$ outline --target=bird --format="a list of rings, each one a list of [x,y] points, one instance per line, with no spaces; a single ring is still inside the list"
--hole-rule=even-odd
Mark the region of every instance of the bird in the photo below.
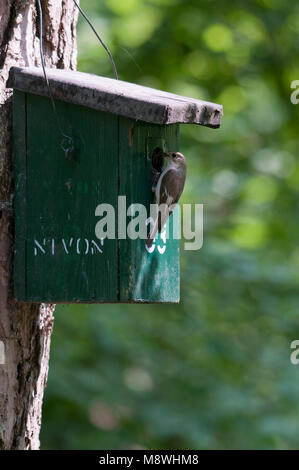
[[[168,218],[173,211],[183,191],[186,177],[186,160],[183,154],[179,152],[166,152],[161,155],[169,162],[162,172],[159,178],[155,189],[156,201],[158,208],[157,218],[150,232],[146,241],[147,248],[150,248],[155,238],[157,232],[160,233],[166,223]]]

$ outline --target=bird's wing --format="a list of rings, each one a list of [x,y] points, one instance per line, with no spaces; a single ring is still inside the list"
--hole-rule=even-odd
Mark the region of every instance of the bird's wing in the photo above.
[[[170,168],[164,175],[161,181],[159,199],[157,202],[159,207],[158,217],[157,221],[158,225],[157,229],[160,233],[168,219],[173,210],[169,207],[176,204],[180,196],[177,183],[177,179],[178,173],[176,169]]]
[[[169,217],[173,211],[175,205],[178,201],[180,197],[184,187],[185,178],[185,174],[183,174],[175,168],[168,168],[161,176],[158,182],[157,187],[157,198],[158,212],[157,219],[151,231],[146,244],[150,247],[154,239],[157,231],[161,232]]]
[[[176,204],[178,201],[183,189],[183,185],[181,184],[180,177],[180,172],[176,169],[170,167],[161,178],[161,182],[159,190],[159,201],[156,202],[159,204],[168,204],[166,205]]]

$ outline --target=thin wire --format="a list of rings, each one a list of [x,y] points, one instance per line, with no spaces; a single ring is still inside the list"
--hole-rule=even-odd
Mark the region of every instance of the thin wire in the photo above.
[[[87,22],[98,39],[106,51],[108,55],[114,71],[115,79],[118,80],[118,74],[116,66],[113,58],[111,53],[106,45],[101,38],[97,32],[95,28],[92,24],[88,17],[76,1],[77,0],[73,0],[74,3],[84,18]]]
[[[60,121],[55,102],[50,85],[46,71],[45,64],[43,48],[43,16],[42,11],[41,4],[40,0],[36,0],[38,1],[40,20],[40,50],[41,62],[44,76],[48,90],[53,109],[57,121],[57,125],[61,134],[64,138],[61,144],[61,146],[67,157],[70,151],[72,151],[74,147],[74,143],[72,138],[63,132],[62,126]]]
[[[139,70],[140,71],[142,72],[142,69],[141,68],[134,58],[134,57],[126,48],[119,46],[128,56],[133,62]]]

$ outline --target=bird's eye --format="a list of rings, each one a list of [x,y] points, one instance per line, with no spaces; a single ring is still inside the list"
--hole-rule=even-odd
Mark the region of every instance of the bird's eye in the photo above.
[[[176,153],[172,153],[172,157],[175,158],[176,158],[177,154],[176,156]]]

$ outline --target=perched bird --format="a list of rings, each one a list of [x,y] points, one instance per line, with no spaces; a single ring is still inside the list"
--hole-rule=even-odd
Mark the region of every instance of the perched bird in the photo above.
[[[178,152],[168,152],[161,155],[168,160],[168,164],[162,172],[157,182],[155,191],[156,197],[156,203],[158,207],[158,213],[156,221],[147,238],[146,245],[150,248],[155,238],[157,231],[160,233],[162,230],[180,197],[183,191],[186,177],[186,161],[184,155]]]

